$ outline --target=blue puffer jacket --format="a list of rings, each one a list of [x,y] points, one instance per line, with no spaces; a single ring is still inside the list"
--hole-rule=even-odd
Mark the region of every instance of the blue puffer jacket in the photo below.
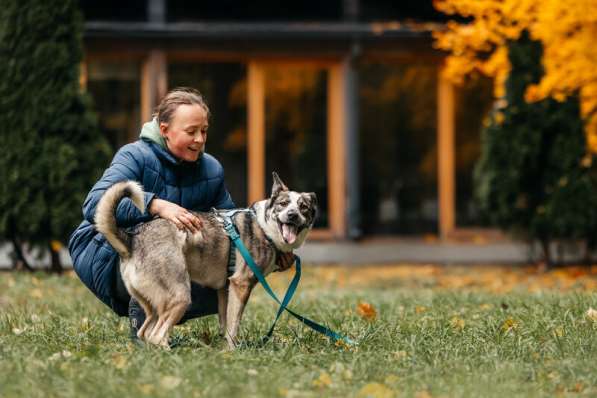
[[[88,194],[83,206],[84,220],[74,232],[69,241],[69,249],[77,275],[98,298],[120,315],[127,315],[127,303],[119,303],[112,295],[118,256],[102,234],[96,231],[94,224],[95,210],[102,195],[111,186],[119,181],[132,180],[140,182],[144,186],[146,208],[154,197],[170,201],[188,209],[199,211],[207,211],[213,208],[233,208],[234,204],[225,186],[223,169],[217,160],[208,154],[204,154],[197,162],[190,163],[177,160],[169,151],[150,139],[143,138],[138,141],[124,146],[117,152],[110,166]],[[129,199],[125,197],[116,210],[116,219],[119,227],[130,227],[149,220],[153,218],[146,212],[142,213],[136,209]]]

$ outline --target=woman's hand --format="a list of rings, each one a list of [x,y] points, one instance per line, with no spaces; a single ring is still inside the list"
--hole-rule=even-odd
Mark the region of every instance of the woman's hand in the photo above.
[[[181,230],[185,229],[192,233],[198,232],[202,225],[201,220],[191,212],[181,206],[165,200],[154,198],[150,203],[148,211],[152,215],[156,215],[172,222]]]
[[[293,252],[287,252],[289,253],[282,252],[278,252],[276,263],[278,267],[277,271],[281,271],[280,272],[284,271],[288,269],[293,265],[295,260]]]

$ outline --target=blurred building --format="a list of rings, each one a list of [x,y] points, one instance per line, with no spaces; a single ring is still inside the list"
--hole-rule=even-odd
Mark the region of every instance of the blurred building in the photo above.
[[[479,154],[479,133],[485,112],[491,107],[491,83],[483,80],[458,89],[440,77],[444,55],[433,49],[431,31],[441,29],[448,18],[434,10],[430,1],[310,0],[283,2],[268,0],[243,1],[235,0],[205,1],[161,0],[79,0],[86,19],[84,39],[85,50],[82,83],[94,98],[102,127],[115,149],[137,138],[142,123],[149,120],[159,98],[175,86],[192,86],[203,92],[212,112],[207,150],[224,164],[229,188],[238,206],[266,197],[275,169],[292,189],[317,192],[321,209],[316,235],[322,238],[350,238],[359,236],[436,234],[443,237],[483,226],[472,200],[472,177],[474,164]]]

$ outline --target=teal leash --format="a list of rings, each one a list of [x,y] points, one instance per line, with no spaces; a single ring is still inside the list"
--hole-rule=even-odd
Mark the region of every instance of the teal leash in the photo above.
[[[287,311],[297,319],[312,329],[331,338],[334,342],[341,341],[349,345],[353,345],[356,343],[349,338],[341,335],[324,326],[298,314],[287,307],[295,292],[301,277],[301,261],[299,257],[295,255],[296,272],[281,302],[270,287],[261,271],[254,261],[248,250],[242,241],[236,227],[232,221],[230,214],[234,215],[238,211],[233,211],[221,214],[224,221],[224,228],[230,238],[243,257],[245,261],[258,280],[262,285],[267,293],[280,305],[273,323],[263,341],[267,341],[273,333],[276,324],[283,311]]]

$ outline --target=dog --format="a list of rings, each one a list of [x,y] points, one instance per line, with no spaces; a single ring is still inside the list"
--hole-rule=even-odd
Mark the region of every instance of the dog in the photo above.
[[[218,314],[221,334],[225,336],[230,350],[237,346],[237,336],[244,309],[257,280],[240,253],[236,252],[233,275],[229,276],[228,269],[232,243],[223,227],[222,210],[194,213],[202,222],[202,228],[196,233],[178,229],[174,223],[159,217],[139,225],[132,235],[117,227],[114,214],[119,202],[127,196],[140,211],[144,211],[143,190],[140,184],[132,181],[116,183],[104,193],[98,205],[95,218],[96,229],[103,234],[120,256],[120,269],[123,281],[129,293],[139,302],[146,314],[146,319],[136,335],[143,341],[168,348],[168,340],[171,329],[183,316],[191,301],[191,281],[216,290],[218,297]],[[274,171],[271,196],[238,213],[233,220],[243,242],[265,276],[277,269],[276,256],[278,252],[289,252],[301,246],[312,228],[317,214],[317,199],[315,193],[290,191]]]

